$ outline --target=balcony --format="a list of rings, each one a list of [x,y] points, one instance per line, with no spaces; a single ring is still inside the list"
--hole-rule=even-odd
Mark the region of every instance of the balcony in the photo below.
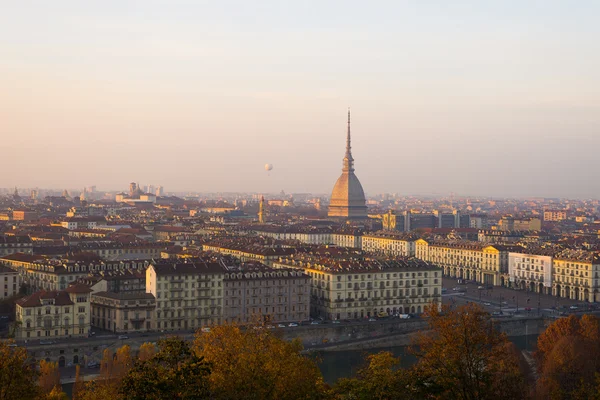
[[[199,282],[207,282],[211,280],[211,278],[209,277],[198,277],[196,280]]]
[[[147,319],[143,317],[135,317],[130,319],[129,318],[130,322],[135,323],[142,323]]]
[[[179,292],[184,290],[184,288],[177,287],[174,287],[170,288],[170,291],[175,292]]]

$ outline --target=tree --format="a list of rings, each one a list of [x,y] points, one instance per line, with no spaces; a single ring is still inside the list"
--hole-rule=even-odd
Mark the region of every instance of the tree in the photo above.
[[[381,352],[376,354],[368,355],[366,359],[366,365],[358,371],[356,378],[343,378],[338,381],[332,390],[332,394],[335,399],[344,400],[366,400],[375,399],[380,400],[411,399],[415,399],[415,394],[411,389],[411,381],[409,371],[397,368],[401,360],[394,357],[390,352]]]
[[[85,383],[81,375],[81,369],[79,363],[77,366],[76,364],[75,381],[72,391],[72,396],[73,400],[79,400],[81,393],[84,391]]]
[[[453,310],[445,306],[441,311],[435,306],[427,307],[425,317],[429,318],[429,331],[419,334],[411,350],[419,360],[413,369],[416,390],[423,397],[439,399],[454,399],[475,400],[488,399],[500,396],[504,399],[522,399],[528,397],[528,392],[517,354],[505,335],[497,330],[489,314],[477,305],[472,303]]]
[[[171,337],[158,342],[159,351],[148,359],[144,360],[139,359],[123,379],[119,391],[121,395],[130,400],[151,400],[174,399],[189,400],[208,399],[210,395],[208,377],[210,371],[208,365],[203,359],[192,352],[188,343],[178,337]]]
[[[42,397],[42,400],[69,400],[69,399],[66,393],[61,390],[60,386],[55,386],[50,392]]]
[[[130,347],[126,345],[117,349],[116,353],[113,355],[110,349],[104,349],[103,356],[101,362],[100,377],[86,383],[81,390],[77,393],[78,399],[85,400],[120,399],[119,390],[122,379],[133,366],[133,361],[130,352]]]
[[[156,353],[156,348],[154,344],[146,342],[141,345],[138,354],[138,360],[141,361],[146,361],[152,358]]]
[[[585,315],[580,319],[572,315],[567,318],[558,319],[548,327],[538,338],[538,349],[536,356],[538,363],[539,377],[536,388],[538,397],[557,399],[569,398],[590,399],[596,397],[599,388],[600,364],[600,319],[591,315]]]
[[[212,395],[218,399],[317,399],[324,396],[324,387],[321,374],[315,361],[301,354],[302,346],[300,341],[287,342],[276,336],[274,332],[259,325],[242,329],[233,323],[212,327],[210,332],[197,332],[194,344],[194,349],[197,355],[204,358],[211,366],[210,382]]]
[[[19,347],[14,347],[14,342],[6,341],[0,343],[0,400],[25,400],[34,399],[41,393],[36,383],[38,374],[32,365],[28,362],[26,349]]]
[[[41,360],[39,364],[39,385],[43,393],[48,393],[52,391],[56,387],[60,388],[60,372],[58,368],[58,363],[49,361]]]

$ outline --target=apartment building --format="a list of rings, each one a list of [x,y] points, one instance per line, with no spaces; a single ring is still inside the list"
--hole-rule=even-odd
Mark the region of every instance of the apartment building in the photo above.
[[[552,282],[553,276],[552,272],[553,266],[553,259],[556,251],[552,249],[536,248],[530,248],[519,251],[513,251],[509,252],[508,272],[509,276],[510,286],[518,288],[522,290],[528,290],[534,292],[548,294],[552,294]]]
[[[0,235],[0,257],[1,257],[16,253],[31,254],[33,253],[33,242],[29,237],[25,236],[20,236]]]
[[[600,301],[600,257],[596,252],[581,250],[564,250],[554,256],[552,286],[552,294],[559,297],[572,299],[581,301],[594,302]]]
[[[417,258],[429,262],[442,268],[445,276],[475,281],[489,285],[498,285],[505,286],[508,282],[508,259],[509,247],[497,244],[489,245],[484,243],[456,240],[432,240],[418,239],[416,243],[415,252]]]
[[[201,259],[191,260],[184,262],[164,262],[151,264],[146,271],[146,292],[153,294],[156,300],[156,330],[167,330],[196,329],[203,326],[222,323],[224,319],[223,308],[223,281],[226,270],[224,266],[216,260],[205,261]]]
[[[363,235],[361,248],[365,251],[380,254],[394,256],[415,257],[415,245],[416,241],[419,237],[415,234],[405,233],[394,231],[380,231]]]
[[[332,244],[332,236],[333,230],[329,227],[317,227],[310,225],[291,225],[287,226],[269,225],[254,226],[252,230],[255,234],[279,240],[295,240],[307,244]]]
[[[19,293],[20,287],[20,282],[18,274],[16,271],[10,268],[0,265],[0,300],[2,300],[13,296]]]
[[[16,320],[18,328],[16,332],[16,338],[20,340],[80,337],[87,337],[90,330],[90,289],[82,284],[76,284],[62,291],[39,291],[16,301]]]
[[[278,268],[300,268],[311,277],[311,316],[334,320],[349,318],[364,318],[380,315],[390,315],[402,313],[422,313],[427,305],[433,304],[441,307],[441,287],[442,270],[423,261],[413,258],[375,258],[362,253],[355,252],[340,254],[327,258],[311,254],[300,254],[280,260],[273,265]]]
[[[156,302],[154,296],[150,293],[128,292],[99,292],[91,294],[91,326],[117,333],[125,333],[150,331],[155,329],[155,315]]]
[[[203,251],[208,251],[233,256],[244,262],[258,262],[270,266],[272,262],[283,256],[292,254],[303,250],[296,246],[283,247],[278,245],[263,244],[256,240],[248,238],[237,238],[233,239],[224,239],[203,244],[202,247]]]
[[[299,322],[309,319],[310,305],[310,277],[300,270],[287,268],[273,269],[261,264],[254,264],[246,263],[228,269],[224,277],[224,321],[229,322],[249,322],[259,319],[273,323],[286,322]]]
[[[107,260],[115,261],[122,260],[147,259],[149,260],[159,258],[161,251],[171,246],[172,244],[168,242],[162,242],[150,243],[146,242],[120,243],[106,243],[95,242],[82,244],[78,248],[79,251],[93,253]]]
[[[51,258],[22,254],[14,254],[0,258],[0,263],[5,265],[18,272],[19,276],[20,282],[30,285],[32,290],[40,290],[57,291],[64,290],[71,284],[82,278],[86,277],[90,274],[112,271],[123,271],[131,269],[138,269],[146,267],[151,263],[147,260],[109,261],[98,259],[86,261],[76,261],[72,259]]]
[[[551,222],[559,222],[567,219],[568,213],[567,215],[567,210],[553,209],[546,209],[543,214],[544,218],[544,221]]]

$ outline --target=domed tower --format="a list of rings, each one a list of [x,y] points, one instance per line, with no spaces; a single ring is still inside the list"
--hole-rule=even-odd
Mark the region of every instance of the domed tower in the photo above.
[[[328,217],[355,219],[362,219],[367,218],[367,210],[364,192],[361,184],[354,172],[354,160],[351,153],[350,113],[348,110],[348,119],[346,149],[343,165],[342,173],[335,184],[331,196],[328,213]]]

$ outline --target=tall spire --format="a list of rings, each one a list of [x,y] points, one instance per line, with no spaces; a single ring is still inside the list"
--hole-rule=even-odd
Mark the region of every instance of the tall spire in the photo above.
[[[346,151],[345,156],[343,162],[343,171],[352,171],[354,170],[353,165],[353,160],[354,162],[351,152],[351,141],[350,118],[350,109],[348,109],[347,135],[346,146]]]

